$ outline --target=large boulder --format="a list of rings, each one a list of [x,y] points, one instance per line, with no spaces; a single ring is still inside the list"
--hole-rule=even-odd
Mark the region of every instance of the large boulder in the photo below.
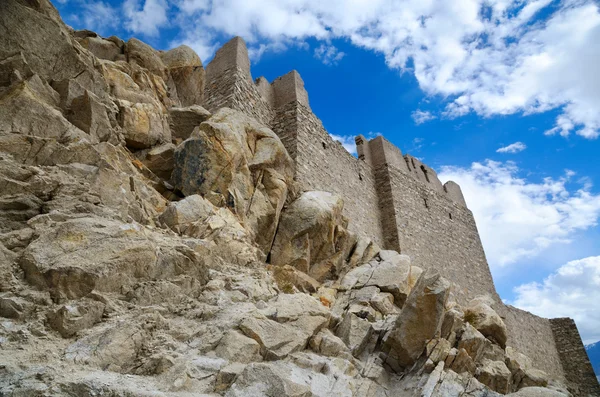
[[[293,163],[285,148],[275,133],[242,113],[224,107],[197,128],[191,137],[178,146],[175,152],[175,166],[172,176],[173,185],[185,195],[201,194],[217,206],[227,206],[235,214],[257,244],[266,255],[270,250],[278,223],[280,213],[288,194],[288,186],[292,184],[293,170]]]
[[[160,143],[167,143],[171,141],[171,133],[168,118],[162,107],[155,104],[147,103],[133,103],[123,100],[119,100],[118,103],[120,111],[120,118],[119,119],[127,146],[133,149],[142,149],[151,147]]]
[[[391,367],[397,370],[410,366],[421,356],[428,341],[434,338],[440,331],[445,311],[445,307],[450,290],[450,283],[438,274],[425,272],[420,277],[407,299],[402,311],[398,317],[394,327],[386,337],[384,341],[384,349],[388,354],[386,361]]]
[[[408,296],[422,272],[421,268],[411,265],[410,258],[406,255],[401,255],[394,251],[382,251],[387,253],[385,260],[379,261],[373,260],[368,263],[354,269],[345,275],[340,284],[342,289],[356,289],[374,286],[385,292],[391,293],[394,298],[394,302],[398,307],[402,307]]]
[[[289,265],[309,275],[319,281],[335,278],[348,255],[351,246],[349,233],[346,231],[347,221],[342,214],[343,206],[343,200],[338,196],[327,192],[315,191],[310,191],[304,193],[288,207],[282,214],[279,227],[271,252],[271,263],[275,266]]]
[[[506,349],[505,363],[512,374],[512,390],[517,390],[526,387],[546,387],[548,384],[548,375],[543,371],[535,369],[532,364],[531,359],[513,348],[509,346]]]
[[[35,230],[36,238],[23,253],[20,263],[27,281],[44,290],[49,291],[54,300],[58,302],[88,296],[92,291],[119,292],[125,287],[134,285],[137,281],[156,279],[168,279],[184,273],[204,283],[207,281],[207,272],[202,258],[193,250],[176,239],[151,231],[136,223],[124,223],[98,218],[78,218],[55,224],[51,222],[37,224]]]
[[[219,256],[242,265],[257,261],[264,256],[254,245],[246,229],[241,225],[236,217],[227,208],[218,208],[199,195],[191,195],[178,202],[171,202],[164,212],[159,217],[160,221],[177,233],[191,237],[213,241],[219,248]]]
[[[470,303],[468,307],[465,310],[465,321],[470,323],[487,338],[504,348],[506,347],[507,335],[507,330],[506,326],[498,314],[488,305],[480,300],[476,299]]]
[[[169,110],[171,119],[171,124],[172,138],[175,140],[185,140],[189,138],[196,127],[206,120],[212,115],[200,105],[194,105],[186,107],[174,107]]]
[[[203,97],[205,81],[205,72],[200,58],[190,47],[182,45],[159,55],[166,66],[172,78],[176,88],[178,97],[182,106],[200,105],[203,101]]]
[[[484,359],[479,368],[479,373],[477,377],[478,380],[493,390],[503,394],[510,392],[510,388],[511,372],[506,366],[504,362]]]

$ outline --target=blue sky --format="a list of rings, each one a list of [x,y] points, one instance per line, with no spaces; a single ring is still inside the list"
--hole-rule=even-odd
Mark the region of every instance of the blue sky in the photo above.
[[[88,28],[106,36],[137,37],[162,50],[184,43],[195,49],[206,64],[216,49],[234,35],[242,35],[249,45],[253,77],[264,75],[269,81],[296,68],[304,79],[312,108],[329,132],[350,146],[356,134],[380,134],[437,170],[442,180],[452,179],[461,184],[468,203],[475,215],[499,293],[505,301],[547,317],[574,316],[586,342],[600,340],[600,257],[598,218],[600,214],[600,166],[596,160],[600,147],[600,78],[597,69],[600,59],[600,13],[597,2],[582,0],[438,0],[366,0],[317,2],[309,0],[148,0],[102,1],[64,0],[55,3],[66,22],[77,29]]]

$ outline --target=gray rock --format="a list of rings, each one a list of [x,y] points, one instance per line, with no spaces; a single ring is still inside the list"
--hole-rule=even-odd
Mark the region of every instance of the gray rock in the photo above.
[[[50,326],[61,334],[65,338],[71,337],[81,330],[89,328],[101,321],[105,306],[102,302],[95,301],[90,299],[84,299],[63,305],[58,308],[49,312],[47,316]]]
[[[192,105],[190,106],[181,108],[177,107],[171,108],[169,112],[171,120],[171,125],[172,138],[175,140],[179,140],[183,141],[189,138],[196,127],[197,127],[203,122],[209,119],[211,115],[206,109],[199,105]]]
[[[248,363],[256,361],[260,361],[260,346],[258,342],[234,330],[230,330],[224,335],[215,351],[218,356],[233,362],[242,363]]]
[[[421,356],[428,340],[434,338],[440,331],[445,311],[445,305],[448,298],[450,283],[438,274],[423,273],[412,290],[392,330],[387,336],[384,342],[384,349],[388,354],[387,362],[397,370],[410,366]]]

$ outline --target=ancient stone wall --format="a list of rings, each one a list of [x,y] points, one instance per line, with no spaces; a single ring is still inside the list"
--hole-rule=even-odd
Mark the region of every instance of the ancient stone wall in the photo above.
[[[397,226],[400,251],[410,256],[414,264],[425,269],[436,269],[445,277],[461,287],[456,292],[457,300],[462,303],[479,295],[490,295],[498,299],[474,219],[470,210],[439,191],[436,187],[418,180],[406,172],[390,165],[382,164],[378,168],[388,168]],[[390,213],[385,213],[385,218],[393,215]],[[380,175],[382,171],[378,169],[376,174]]]
[[[311,110],[299,102],[295,102],[296,106],[297,140],[297,147],[295,156],[296,164],[296,179],[305,190],[322,190],[339,194],[344,200],[344,213],[350,220],[349,230],[372,239],[382,245],[381,221],[379,213],[378,198],[374,176],[370,166],[348,153],[338,141],[333,140],[323,127],[321,121],[313,114]]]
[[[517,308],[499,303],[494,308],[503,319],[508,329],[508,338],[507,345],[515,348],[519,351],[531,358],[536,367],[546,372],[553,377],[564,382],[565,379],[560,356],[553,335],[550,320],[535,315]]]
[[[586,352],[575,323],[571,318],[557,318],[549,320],[557,347],[562,363],[566,380],[571,392],[576,395],[588,397],[595,396],[600,396],[600,386]]]

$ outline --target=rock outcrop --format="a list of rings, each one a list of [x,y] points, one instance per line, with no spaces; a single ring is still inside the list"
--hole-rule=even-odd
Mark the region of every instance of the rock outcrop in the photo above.
[[[294,162],[277,134],[263,124],[237,110],[222,108],[211,114],[202,107],[206,102],[204,69],[200,58],[187,46],[159,52],[137,39],[104,38],[91,31],[74,31],[64,24],[49,0],[0,0],[0,318],[0,395],[23,396],[389,396],[495,396],[502,394],[521,396],[565,396],[561,385],[533,366],[530,359],[510,346],[503,320],[484,300],[462,307],[452,299],[453,284],[444,278],[413,265],[410,257],[391,250],[382,250],[371,238],[349,232],[342,197],[324,191],[300,191],[294,180]]]

